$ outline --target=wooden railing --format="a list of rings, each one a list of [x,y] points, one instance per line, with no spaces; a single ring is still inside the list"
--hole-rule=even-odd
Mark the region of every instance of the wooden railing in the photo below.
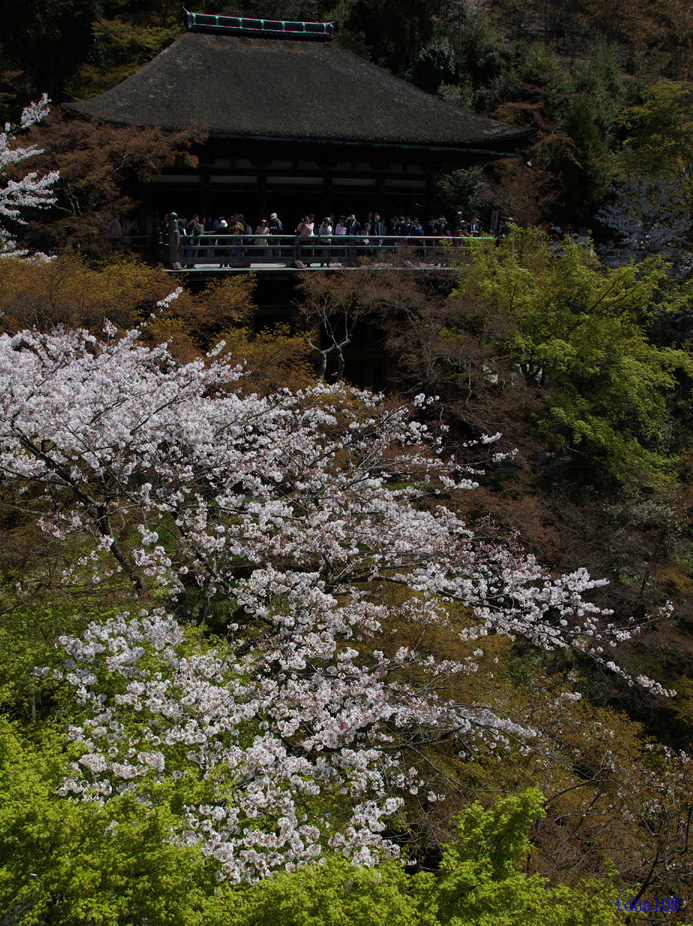
[[[410,259],[418,263],[439,266],[448,266],[462,248],[468,248],[481,241],[494,241],[490,236],[464,237],[443,237],[427,235],[401,236],[392,235],[366,236],[362,235],[300,238],[294,235],[231,235],[211,232],[193,236],[170,236],[168,241],[162,238],[160,245],[162,261],[172,269],[238,269],[260,267],[320,268],[338,266],[356,266],[366,261],[391,265]]]

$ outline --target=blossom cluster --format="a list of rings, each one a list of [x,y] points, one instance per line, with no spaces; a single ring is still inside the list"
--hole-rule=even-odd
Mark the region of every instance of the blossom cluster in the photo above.
[[[35,170],[28,173],[20,179],[15,179],[11,174],[12,168],[43,152],[36,145],[22,146],[17,143],[17,133],[44,119],[49,112],[48,99],[45,93],[40,101],[25,108],[22,114],[19,126],[15,129],[8,123],[0,134],[0,256],[25,254],[17,248],[16,242],[8,230],[1,225],[2,221],[8,219],[16,223],[25,224],[21,212],[26,209],[43,208],[55,203],[54,185],[58,179],[58,171],[53,171],[40,176]]]
[[[583,570],[553,578],[532,558],[479,539],[437,496],[470,484],[442,454],[410,411],[340,384],[258,397],[237,389],[243,369],[221,355],[179,364],[165,348],[139,344],[136,330],[118,338],[111,325],[104,340],[85,332],[22,333],[0,339],[0,471],[6,479],[43,486],[46,503],[41,525],[58,537],[76,536],[97,571],[110,557],[139,590],[168,594],[171,607],[94,622],[82,636],[61,639],[67,661],[58,674],[73,693],[80,719],[68,732],[82,752],[63,791],[80,799],[103,800],[132,789],[151,801],[157,784],[169,779],[186,785],[188,797],[175,838],[202,847],[232,880],[262,877],[275,868],[311,862],[329,845],[365,865],[395,847],[385,837],[387,821],[423,783],[409,765],[409,750],[442,738],[456,740],[461,751],[502,747],[532,732],[481,704],[455,702],[440,694],[454,677],[478,671],[487,634],[517,635],[544,649],[573,647],[607,665],[605,650],[625,635],[588,596],[602,584]],[[212,616],[226,615],[225,636],[203,645],[199,633]],[[444,633],[455,646],[443,659],[426,640]]]

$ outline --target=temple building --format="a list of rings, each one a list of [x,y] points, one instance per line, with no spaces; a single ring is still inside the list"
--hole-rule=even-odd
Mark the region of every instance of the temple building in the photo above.
[[[243,212],[252,224],[277,211],[291,232],[300,215],[378,211],[386,218],[395,213],[418,214],[423,220],[435,207],[434,186],[436,174],[512,155],[527,139],[528,131],[465,111],[422,91],[340,46],[333,38],[334,24],[261,20],[185,12],[187,31],[143,68],[116,87],[92,99],[68,106],[79,115],[121,125],[154,126],[171,131],[197,126],[208,132],[208,140],[200,147],[198,168],[158,176],[147,192],[147,212],[211,215]]]

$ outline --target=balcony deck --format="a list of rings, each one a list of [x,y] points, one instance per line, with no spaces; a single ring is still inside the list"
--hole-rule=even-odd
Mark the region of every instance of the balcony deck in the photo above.
[[[180,245],[160,241],[160,255],[169,273],[203,276],[233,273],[291,274],[311,270],[357,270],[366,267],[372,270],[390,270],[452,269],[468,249],[496,240],[490,236],[440,238],[431,236],[402,237],[398,236],[333,236],[329,241],[316,238],[299,239],[294,235],[261,236],[255,235],[223,235],[213,233],[181,238]]]

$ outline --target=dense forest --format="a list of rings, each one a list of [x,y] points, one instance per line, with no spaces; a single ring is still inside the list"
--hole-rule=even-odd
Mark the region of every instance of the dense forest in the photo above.
[[[176,287],[163,269],[103,243],[106,224],[137,209],[136,186],[175,161],[194,159],[196,130],[172,136],[87,123],[60,112],[60,103],[97,94],[132,73],[182,33],[181,6],[168,0],[26,0],[2,5],[0,47],[0,466],[0,926],[143,926],[147,924],[513,926],[690,923],[693,881],[693,353],[693,10],[682,0],[595,3],[590,0],[299,0],[229,3],[200,0],[197,11],[338,21],[337,42],[461,107],[534,129],[522,157],[437,178],[441,202],[487,221],[492,208],[516,218],[502,241],[472,241],[450,270],[377,269],[302,275],[292,325],[257,329],[254,278],[228,275],[204,287]],[[374,395],[348,382],[348,345],[366,330],[388,359],[386,394]],[[315,344],[344,361],[322,369]]]

